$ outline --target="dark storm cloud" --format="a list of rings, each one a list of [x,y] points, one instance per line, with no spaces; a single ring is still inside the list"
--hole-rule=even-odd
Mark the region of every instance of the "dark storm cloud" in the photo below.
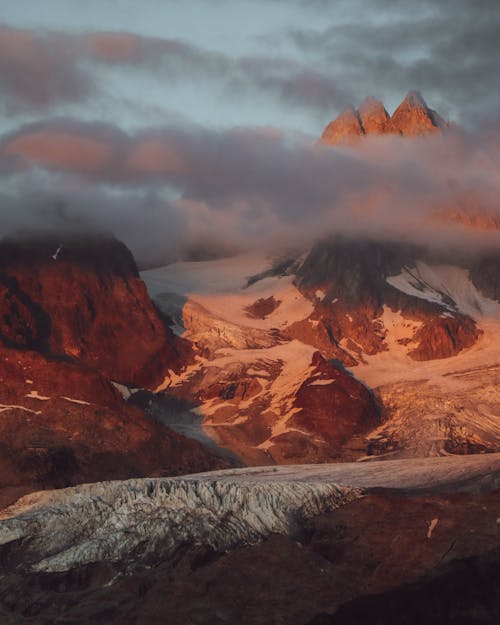
[[[216,247],[246,248],[258,245],[294,244],[306,245],[330,232],[386,238],[408,239],[440,246],[446,243],[471,249],[481,245],[498,245],[500,181],[498,174],[500,147],[498,140],[480,141],[477,136],[455,130],[441,136],[412,139],[385,137],[361,142],[356,148],[335,148],[316,145],[306,138],[286,136],[273,130],[240,129],[222,132],[200,128],[159,128],[128,135],[113,127],[60,120],[21,129],[0,142],[0,166],[7,157],[11,168],[14,156],[18,167],[15,209],[9,219],[5,212],[8,203],[3,202],[3,228],[23,214],[23,220],[40,222],[40,201],[46,223],[56,227],[63,221],[74,225],[76,217],[83,223],[112,230],[129,244],[143,263],[165,254],[165,250],[178,252],[208,241]]]
[[[290,34],[290,39],[310,60],[315,59],[320,67],[330,66],[342,84],[348,83],[358,95],[359,100],[370,92],[382,99],[393,98],[410,88],[421,90],[432,103],[445,114],[460,115],[461,121],[476,125],[480,115],[493,116],[499,114],[498,94],[500,86],[498,63],[500,56],[500,12],[497,0],[455,0],[411,2],[394,2],[390,0],[375,0],[369,3],[356,0],[348,3],[331,0],[309,0],[302,5],[313,10],[323,9],[325,22],[329,24],[326,28],[296,30]]]

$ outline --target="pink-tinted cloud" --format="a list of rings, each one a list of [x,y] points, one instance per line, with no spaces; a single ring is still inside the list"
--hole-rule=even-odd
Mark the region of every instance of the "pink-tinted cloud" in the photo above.
[[[187,173],[187,164],[180,153],[175,150],[174,147],[160,137],[152,137],[150,138],[139,138],[135,141],[132,141],[127,155],[124,161],[124,173],[130,172],[133,177],[139,175],[183,174]]]
[[[54,130],[50,131],[39,130],[19,136],[7,144],[4,153],[8,156],[17,156],[32,164],[51,169],[62,169],[81,173],[102,172],[111,162],[114,155],[114,151],[112,146],[104,142],[63,131]]]

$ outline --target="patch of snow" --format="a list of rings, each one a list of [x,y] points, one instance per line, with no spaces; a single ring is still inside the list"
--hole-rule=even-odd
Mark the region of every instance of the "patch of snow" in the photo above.
[[[63,246],[61,245],[56,249],[55,253],[51,256],[54,261],[57,260],[58,257],[61,251]]]
[[[319,386],[328,385],[332,384],[335,380],[331,379],[316,379],[309,383],[309,386]]]
[[[138,390],[138,389],[131,390],[130,388],[122,384],[112,381],[111,380],[112,385],[119,391],[123,398],[123,399],[128,400],[132,394],[134,392]]]
[[[27,412],[34,414],[41,414],[41,411],[36,411],[20,405],[8,405],[0,404],[0,412],[3,412],[15,409],[21,410]]]
[[[430,523],[427,534],[427,539],[430,539],[432,536],[432,534],[437,525],[439,521],[439,519],[437,518],[433,518]]]
[[[447,308],[451,311],[457,310],[476,319],[482,317],[493,317],[500,318],[500,304],[483,296],[471,282],[468,270],[449,265],[428,265],[422,262],[417,262],[413,268],[406,267],[398,276],[387,277],[386,281],[395,288],[407,294],[439,304]]]
[[[169,292],[187,296],[192,293],[205,294],[213,294],[232,293],[246,287],[250,277],[261,273],[272,267],[272,261],[266,254],[251,253],[216,260],[195,262],[178,262],[162,267],[142,272],[141,276],[146,284],[151,297],[155,298],[160,293]]]
[[[38,391],[34,390],[24,396],[27,398],[38,399],[36,400],[46,401],[51,399],[51,397],[47,396],[43,396],[38,393]]]
[[[285,327],[296,321],[306,319],[313,311],[313,306],[293,284],[293,276],[266,277],[248,286],[249,277],[261,273],[272,266],[271,259],[261,254],[248,254],[214,261],[177,263],[141,273],[151,296],[162,310],[173,319],[180,335],[187,326],[182,314],[187,301],[197,304],[217,318],[240,327],[266,330]],[[246,309],[260,299],[266,299],[272,297],[280,303],[278,307],[263,319],[256,319],[249,317]]]
[[[68,397],[62,396],[61,399],[63,399],[69,402],[82,405],[91,405],[90,403],[86,401]]]

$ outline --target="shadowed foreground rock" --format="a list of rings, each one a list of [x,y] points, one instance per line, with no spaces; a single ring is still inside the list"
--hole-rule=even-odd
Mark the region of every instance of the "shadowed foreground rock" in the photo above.
[[[500,599],[496,591],[500,577],[500,539],[499,535],[500,493],[493,494],[408,497],[403,495],[373,494],[305,523],[291,536],[273,535],[259,545],[238,547],[226,553],[194,545],[181,545],[169,560],[149,560],[148,567],[116,580],[117,567],[109,562],[88,565],[60,573],[18,574],[15,569],[15,546],[1,550],[0,614],[5,625],[31,624],[80,625],[103,623],[112,625],[263,624],[318,625],[356,623],[497,623]]]

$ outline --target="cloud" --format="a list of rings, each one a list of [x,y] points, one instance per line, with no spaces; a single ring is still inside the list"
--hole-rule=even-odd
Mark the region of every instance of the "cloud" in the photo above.
[[[71,44],[68,37],[61,35],[39,33],[32,31],[0,27],[0,80],[2,84],[0,103],[5,113],[10,115],[34,109],[48,109],[55,101],[72,102],[87,97],[93,93],[94,87],[91,76],[81,65],[77,46]]]
[[[437,2],[427,0],[417,3],[406,1],[378,0],[368,3],[357,0],[348,3],[325,0],[298,1],[305,9],[323,10],[326,27],[296,29],[289,32],[288,39],[305,56],[320,69],[329,67],[341,84],[349,84],[359,100],[370,93],[384,100],[393,100],[410,88],[422,91],[435,107],[446,115],[459,116],[462,123],[478,126],[478,117],[498,115],[498,91],[500,87],[500,76],[497,70],[497,60],[500,55],[500,15],[496,0],[460,0]]]
[[[334,148],[316,144],[307,137],[285,135],[273,129],[238,129],[219,131],[200,128],[166,127],[126,135],[115,127],[58,120],[24,128],[0,140],[0,169],[7,158],[4,179],[12,190],[10,202],[3,202],[3,233],[13,227],[6,206],[15,206],[14,215],[24,214],[23,223],[40,222],[41,210],[47,225],[56,228],[65,223],[111,229],[133,249],[142,263],[156,262],[204,245],[220,250],[245,249],[257,246],[306,246],[331,232],[410,241],[441,247],[445,244],[460,249],[497,246],[500,241],[499,176],[500,142],[457,130],[441,135],[412,139],[389,136],[364,140],[355,148]]]
[[[324,112],[346,105],[351,95],[326,72],[319,72],[295,60],[262,55],[238,57],[201,48],[187,41],[142,36],[125,32],[91,32],[73,35],[56,31],[19,30],[4,26],[0,28],[0,79],[4,85],[0,97],[0,108],[9,115],[33,111],[46,112],[58,106],[85,102],[107,94],[107,84],[98,71],[103,67],[113,70],[118,77],[121,72],[147,72],[160,79],[180,83],[203,83],[208,90],[215,90],[233,101],[239,97],[271,97],[288,106]]]
[[[230,54],[229,36],[226,53],[202,47],[198,41],[138,35],[132,32],[76,32],[72,34],[51,30],[21,30],[6,26],[0,27],[0,110],[11,116],[26,112],[49,114],[68,112],[70,106],[91,105],[112,110],[113,102],[134,90],[132,85],[147,74],[152,99],[161,104],[168,100],[169,91],[184,85],[195,85],[206,92],[211,104],[217,98],[221,106],[236,109],[243,101],[251,110],[269,106],[270,115],[281,109],[293,120],[292,110],[303,111],[325,125],[334,114],[349,103],[357,104],[367,95],[376,95],[392,108],[410,88],[420,90],[431,104],[444,115],[473,127],[498,115],[498,93],[500,82],[496,61],[500,53],[500,16],[497,0],[423,0],[417,3],[406,0],[289,0],[273,0],[286,18],[278,31],[271,32],[263,26],[264,34],[248,42],[251,51],[246,57]],[[255,16],[263,17],[266,3],[254,1]],[[222,21],[221,32],[232,30],[228,17],[227,24]],[[249,19],[249,31],[254,37],[255,23]],[[217,2],[218,8],[224,18],[224,2]],[[247,14],[251,15],[252,3],[245,2]]]

